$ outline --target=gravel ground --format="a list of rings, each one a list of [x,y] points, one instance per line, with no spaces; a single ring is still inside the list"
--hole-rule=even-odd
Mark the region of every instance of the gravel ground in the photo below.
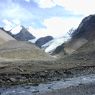
[[[45,83],[42,84],[41,82],[39,85],[37,85],[34,86],[30,84],[29,86],[29,84],[25,85],[20,85],[6,88],[4,87],[0,88],[0,95],[94,95],[95,93],[95,74],[90,74],[92,75],[79,76],[81,77],[68,78],[64,80],[56,81]]]

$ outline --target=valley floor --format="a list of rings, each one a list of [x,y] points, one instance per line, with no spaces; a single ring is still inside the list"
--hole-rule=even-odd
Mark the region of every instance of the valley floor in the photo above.
[[[67,63],[66,61],[63,63],[62,63],[58,61],[35,61],[27,60],[29,61],[23,60],[13,60],[15,61],[10,61],[0,62],[0,86],[7,86],[21,84],[30,83],[34,85],[38,85],[40,83],[44,83],[52,81],[57,81],[65,78],[84,75],[93,74],[95,74],[95,65],[94,63],[95,61],[91,62],[89,60],[87,64],[87,62],[82,63],[79,61],[78,60],[76,64],[74,61],[72,62]]]

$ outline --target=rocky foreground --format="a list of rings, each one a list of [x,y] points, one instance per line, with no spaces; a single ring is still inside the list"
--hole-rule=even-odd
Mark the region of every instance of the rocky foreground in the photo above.
[[[71,77],[78,76],[91,74],[95,74],[95,66],[94,61],[90,63],[83,63],[79,62],[75,63],[56,63],[56,61],[43,61],[45,62],[41,61],[40,62],[38,61],[33,61],[35,62],[31,61],[26,62],[24,61],[15,61],[17,62],[13,61],[15,62],[4,62],[0,63],[0,86],[8,86],[20,84],[26,84],[31,83],[33,85],[38,85],[40,83],[44,83],[52,81],[58,81],[62,79],[69,78],[73,78]]]
[[[1,95],[38,95],[94,95],[95,91],[94,88],[95,90],[94,80],[95,82],[95,65],[94,63],[95,61],[91,62],[90,60],[87,64],[86,62],[88,62],[83,59],[84,61],[84,63],[82,63],[77,60],[76,64],[73,60],[73,63],[69,62],[70,63],[65,63],[66,61],[64,63],[60,63],[61,61],[59,63],[56,61],[33,61],[29,61],[21,60],[23,61],[17,60],[13,62],[12,61],[2,62],[0,64],[0,91]],[[68,83],[66,88],[63,88],[67,85],[63,84],[67,82]],[[82,76],[86,76],[88,77],[83,77],[82,79]],[[78,76],[80,78],[77,80]],[[44,84],[41,86],[39,85]],[[75,80],[72,79],[76,78],[75,79]],[[63,82],[60,81],[64,80],[63,81]],[[71,81],[68,80],[70,79]],[[58,82],[57,84],[55,83]]]

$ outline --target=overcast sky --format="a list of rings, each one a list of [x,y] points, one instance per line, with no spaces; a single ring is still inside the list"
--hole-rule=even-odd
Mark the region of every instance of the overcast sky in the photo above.
[[[95,13],[95,0],[0,0],[0,25],[1,27],[5,27],[8,31],[9,30],[14,27],[18,25],[22,25],[29,28],[29,29],[32,33],[38,37],[47,35],[51,35],[55,37],[63,36],[72,28],[76,28],[84,17]],[[28,26],[32,26],[30,27]]]

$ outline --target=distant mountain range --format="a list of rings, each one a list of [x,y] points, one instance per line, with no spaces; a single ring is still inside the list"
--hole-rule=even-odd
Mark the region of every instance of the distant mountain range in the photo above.
[[[7,31],[2,28],[3,32],[4,31],[10,35],[14,38],[19,41],[27,41],[35,38],[24,26],[20,26],[18,27],[17,25],[16,27],[11,30],[12,31]],[[17,32],[17,34],[14,34],[14,32]]]
[[[8,36],[9,36],[11,37],[3,38],[3,40],[9,38],[13,40],[15,40],[15,39],[19,41],[28,41],[35,44],[37,46],[42,49],[47,53],[53,54],[57,54],[60,53],[60,52],[65,50],[67,53],[71,53],[76,50],[84,44],[89,40],[90,40],[94,39],[95,35],[94,31],[95,29],[95,15],[91,15],[83,19],[78,28],[74,31],[73,32],[72,34],[67,37],[53,38],[52,36],[48,36],[42,37],[38,39],[32,35],[33,34],[29,32],[28,29],[27,30],[24,26],[16,27],[10,31],[7,31],[3,30],[5,29],[1,28],[2,33],[1,31],[1,36],[2,34],[5,35],[5,33],[6,31],[6,34]],[[14,31],[19,31],[15,34],[13,34]],[[66,43],[66,41],[67,41],[69,42]],[[67,40],[70,39],[70,41]],[[66,44],[64,44],[65,41]],[[70,38],[71,36],[71,40]]]
[[[23,41],[27,41],[35,38],[25,27],[21,26],[21,28],[22,28],[18,34],[13,35],[13,36],[16,40]]]

